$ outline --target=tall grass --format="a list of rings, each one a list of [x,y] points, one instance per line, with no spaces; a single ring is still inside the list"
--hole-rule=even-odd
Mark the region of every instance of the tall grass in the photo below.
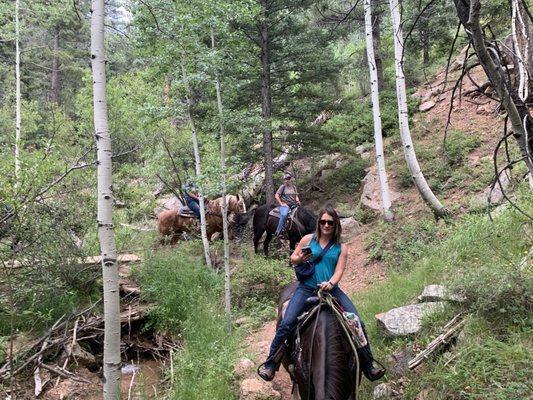
[[[238,351],[238,335],[229,335],[225,328],[225,317],[223,307],[223,286],[222,277],[213,273],[197,259],[188,255],[186,251],[174,250],[160,252],[146,262],[138,274],[146,300],[156,303],[151,315],[156,326],[183,339],[183,349],[175,354],[173,374],[170,378],[171,384],[170,399],[214,399],[227,400],[236,397],[232,388],[233,367]]]

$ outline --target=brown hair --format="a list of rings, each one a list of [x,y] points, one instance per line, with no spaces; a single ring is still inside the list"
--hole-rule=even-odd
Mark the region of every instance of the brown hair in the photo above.
[[[336,244],[341,242],[342,228],[340,223],[340,219],[336,211],[332,206],[328,204],[320,210],[317,221],[315,233],[317,240],[320,240],[321,235],[320,224],[320,220],[323,215],[326,214],[330,215],[333,219],[334,223],[334,229],[332,238]]]

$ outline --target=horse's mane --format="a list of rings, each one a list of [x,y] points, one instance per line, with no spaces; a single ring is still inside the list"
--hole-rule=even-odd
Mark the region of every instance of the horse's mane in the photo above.
[[[327,367],[323,372],[324,376],[324,388],[328,398],[335,399],[348,398],[353,385],[347,385],[347,378],[346,374],[350,374],[348,382],[353,382],[354,376],[352,354],[348,344],[346,336],[332,312],[329,308],[324,308],[316,318],[318,318],[317,327],[315,334],[315,343],[313,347],[313,365],[317,362],[316,357],[320,356],[320,350],[325,351],[328,362]],[[310,322],[302,336],[302,348],[309,347],[312,339],[315,322],[314,320]],[[302,371],[304,376],[310,374],[307,369],[307,365],[301,365]],[[325,346],[321,349],[322,344],[316,342],[318,335],[323,333],[324,337],[320,341]],[[307,382],[308,376],[304,377]]]
[[[346,368],[346,362],[341,361],[347,357],[346,347],[347,341],[346,336],[332,312],[330,310],[323,312],[320,317],[322,317],[326,326],[326,336],[325,340],[326,344],[326,350],[328,359],[339,360],[336,362],[330,363],[326,372],[326,381],[325,379],[326,392],[330,398],[344,398],[343,396],[348,395],[346,382],[342,379],[345,374],[353,374],[351,370]]]
[[[311,232],[314,230],[316,223],[317,216],[310,210],[303,206],[299,206],[297,210],[297,217],[300,222],[302,222],[306,230],[306,231]]]

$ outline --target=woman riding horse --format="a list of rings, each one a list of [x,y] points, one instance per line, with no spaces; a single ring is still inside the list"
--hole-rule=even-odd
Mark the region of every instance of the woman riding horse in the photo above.
[[[264,380],[269,381],[273,379],[281,358],[280,353],[284,351],[284,343],[297,323],[297,319],[304,309],[308,298],[316,295],[318,289],[329,292],[338,302],[344,311],[359,315],[354,305],[347,295],[342,291],[338,285],[343,275],[347,260],[348,252],[347,245],[340,242],[342,230],[337,212],[330,206],[326,206],[320,213],[315,233],[304,236],[290,257],[291,264],[295,266],[313,259],[321,258],[319,262],[314,265],[314,271],[312,275],[299,284],[291,298],[282,321],[271,344],[269,355],[265,363],[260,366],[258,373]],[[385,372],[382,368],[374,368],[373,357],[368,344],[359,352],[362,363],[362,371],[368,379],[373,381],[381,378]],[[364,329],[363,320],[359,319]]]

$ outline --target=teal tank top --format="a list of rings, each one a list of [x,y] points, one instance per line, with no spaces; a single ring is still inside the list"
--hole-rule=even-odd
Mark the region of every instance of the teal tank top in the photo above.
[[[334,273],[341,251],[341,245],[338,242],[331,247],[323,257],[320,263],[316,264],[313,276],[304,281],[304,285],[312,288],[317,289],[319,283],[330,280]],[[315,259],[323,250],[318,241],[313,237],[308,245],[312,251],[312,256],[311,260]]]

